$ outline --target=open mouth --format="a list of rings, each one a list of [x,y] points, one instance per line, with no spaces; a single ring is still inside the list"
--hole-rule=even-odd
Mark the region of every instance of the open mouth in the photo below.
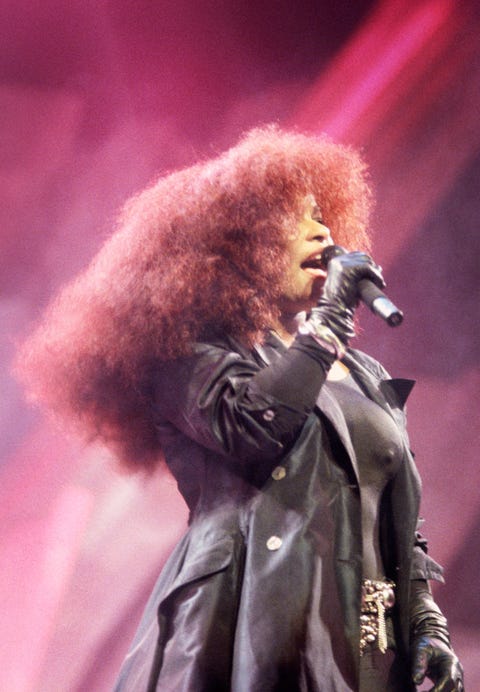
[[[301,263],[301,269],[313,276],[317,278],[319,277],[324,278],[328,275],[323,265],[321,258],[321,253],[318,254],[308,258],[308,259]]]

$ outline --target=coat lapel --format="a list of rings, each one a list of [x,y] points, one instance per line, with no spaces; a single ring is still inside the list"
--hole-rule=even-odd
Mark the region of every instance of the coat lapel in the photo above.
[[[399,423],[399,418],[396,412],[402,412],[409,395],[415,385],[415,380],[396,378],[384,379],[366,366],[360,353],[350,349],[345,356],[344,361],[351,371],[352,375],[366,395],[380,406],[387,412]]]
[[[317,399],[316,405],[334,427],[341,442],[349,458],[356,477],[357,483],[359,483],[359,471],[355,452],[352,445],[350,436],[342,410],[334,396],[330,392],[327,386],[323,386]]]
[[[415,384],[415,380],[398,378],[380,381],[380,389],[386,400],[391,405],[397,405],[403,409],[408,398]]]

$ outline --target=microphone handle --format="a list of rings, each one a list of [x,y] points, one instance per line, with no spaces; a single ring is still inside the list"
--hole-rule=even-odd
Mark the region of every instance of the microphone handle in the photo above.
[[[395,306],[391,300],[369,279],[361,279],[358,283],[358,289],[361,299],[369,308],[372,312],[386,321],[389,326],[394,327],[400,325],[403,320],[403,314],[401,310]]]

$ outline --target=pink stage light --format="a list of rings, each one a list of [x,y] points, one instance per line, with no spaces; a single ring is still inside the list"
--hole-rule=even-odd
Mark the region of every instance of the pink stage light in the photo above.
[[[3,537],[2,556],[4,563],[1,570],[0,585],[3,607],[3,623],[0,670],[1,674],[1,689],[19,692],[35,692],[50,637],[54,629],[57,614],[73,570],[87,521],[93,506],[93,495],[83,488],[67,486],[55,500],[47,516],[21,516]]]
[[[335,138],[352,140],[355,128],[365,114],[367,110],[388,87],[394,88],[394,82],[404,67],[422,51],[435,34],[449,19],[454,7],[451,0],[431,0],[413,7],[401,7],[396,3],[385,2],[364,24],[354,40],[348,43],[345,49],[331,64],[299,106],[293,120],[299,127],[315,131],[325,131]]]

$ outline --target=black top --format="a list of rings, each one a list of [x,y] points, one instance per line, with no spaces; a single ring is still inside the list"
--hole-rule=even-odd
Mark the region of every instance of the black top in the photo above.
[[[400,431],[393,419],[382,407],[364,395],[351,374],[339,381],[327,380],[326,385],[336,398],[342,410],[349,433],[358,465],[362,508],[363,563],[364,578],[381,579],[384,575],[384,569],[381,558],[379,536],[379,523],[380,505],[384,489],[399,469],[403,456],[403,443]]]

